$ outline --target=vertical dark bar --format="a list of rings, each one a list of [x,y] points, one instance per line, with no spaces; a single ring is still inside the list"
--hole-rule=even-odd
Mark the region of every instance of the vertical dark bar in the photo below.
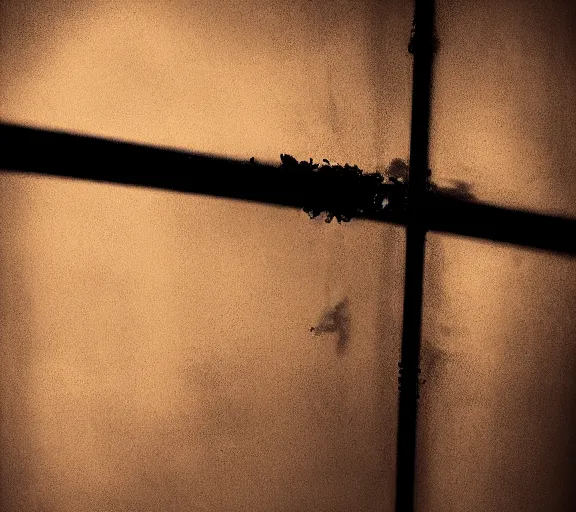
[[[418,388],[425,244],[424,207],[426,199],[432,78],[434,13],[434,0],[415,0],[414,29],[409,49],[413,54],[413,76],[410,157],[410,167],[407,206],[405,280],[401,358],[399,366],[399,394],[397,456],[396,512],[410,512],[414,510],[417,417],[418,411]]]

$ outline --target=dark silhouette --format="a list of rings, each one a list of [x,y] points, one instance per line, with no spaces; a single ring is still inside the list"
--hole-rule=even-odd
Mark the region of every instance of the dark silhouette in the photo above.
[[[307,208],[320,202],[332,191],[343,193],[342,182],[332,173],[312,172],[300,164],[288,168],[218,157],[99,138],[32,128],[0,122],[0,138],[3,142],[0,158],[0,169],[112,183],[133,185],[266,203],[297,208]],[[453,189],[439,188],[429,196],[426,207],[426,224],[428,230],[469,236],[576,255],[576,219],[566,218],[507,209],[469,200],[469,187],[458,185]],[[402,204],[390,208],[375,204],[370,211],[357,211],[356,218],[406,225],[406,217]],[[382,201],[386,197],[403,198],[402,194],[394,193],[396,185],[374,178],[382,192]],[[366,182],[367,191],[373,185]]]
[[[320,335],[328,333],[338,333],[337,348],[338,355],[344,353],[348,344],[350,336],[350,328],[349,299],[346,297],[335,305],[324,312],[321,318],[316,326],[309,328],[314,335]]]
[[[448,180],[455,185],[452,187],[436,187],[435,191],[443,194],[443,195],[463,200],[472,201],[476,199],[476,196],[472,192],[472,188],[470,184],[460,180]]]

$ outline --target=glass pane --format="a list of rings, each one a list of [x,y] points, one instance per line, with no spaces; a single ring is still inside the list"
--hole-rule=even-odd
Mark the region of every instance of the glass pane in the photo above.
[[[2,173],[1,181],[2,361],[2,463],[3,510],[99,511],[104,510],[316,511],[391,510],[394,502],[397,378],[403,275],[403,230],[360,221],[339,226],[311,220],[302,212],[230,201]],[[110,2],[6,0],[0,3],[1,120],[12,122],[277,163],[281,154],[356,164],[367,170],[383,169],[392,159],[408,157],[411,59],[406,50],[412,19],[412,3],[369,0],[273,2],[241,1]]]
[[[290,153],[298,158],[349,162],[370,170],[386,166],[392,158],[407,158],[409,137],[411,60],[406,48],[413,14],[411,2],[364,0],[307,0],[266,2],[255,0],[216,0],[157,2],[130,0],[115,2],[4,0],[0,7],[1,48],[0,117],[9,121],[244,158],[253,157],[279,163],[279,153]]]
[[[425,310],[422,361],[423,379],[418,445],[418,467],[417,502],[419,511],[478,512],[489,510],[516,511],[572,511],[576,502],[574,475],[576,471],[576,324],[576,259],[532,250],[432,234],[429,238],[425,287]]]
[[[570,0],[506,2],[491,0],[479,2],[471,0],[438,0],[438,23],[439,51],[436,60],[434,78],[433,127],[431,139],[431,167],[436,181],[446,187],[456,187],[460,181],[468,185],[472,193],[482,200],[508,206],[576,217],[576,186],[574,163],[576,159],[576,3]]]
[[[368,222],[328,225],[297,210],[127,187],[5,173],[0,176],[0,225],[2,236],[0,267],[0,362],[2,510],[101,511],[149,510],[270,511],[393,511],[397,400],[397,365],[401,323],[404,237],[402,229]]]

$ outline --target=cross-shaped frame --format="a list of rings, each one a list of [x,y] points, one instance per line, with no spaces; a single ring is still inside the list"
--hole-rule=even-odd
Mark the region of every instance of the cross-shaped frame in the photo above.
[[[414,486],[421,324],[425,244],[427,231],[442,232],[542,249],[576,256],[576,220],[503,208],[452,195],[441,189],[432,191],[428,185],[428,156],[432,69],[435,45],[434,26],[434,0],[415,0],[414,24],[408,48],[413,55],[413,69],[409,180],[405,198],[407,207],[399,209],[382,207],[363,211],[353,204],[348,205],[356,211],[356,217],[406,226],[406,254],[401,359],[399,363],[399,394],[396,487],[396,511],[414,510]],[[320,173],[311,168],[285,165],[278,167],[154,147],[30,128],[6,123],[0,125],[0,169],[156,188],[260,202],[297,208],[309,208],[339,190],[337,176],[328,172]],[[392,195],[398,193],[392,184],[381,184],[380,192]]]

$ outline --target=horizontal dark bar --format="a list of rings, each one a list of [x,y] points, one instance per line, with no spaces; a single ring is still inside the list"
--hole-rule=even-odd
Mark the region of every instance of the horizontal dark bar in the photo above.
[[[326,190],[334,190],[335,181],[328,176],[296,167],[290,169],[164,148],[136,144],[114,140],[44,130],[8,124],[0,124],[0,169],[4,170],[83,179],[87,180],[137,186],[151,187],[175,191],[252,201],[297,208],[317,203],[319,198],[326,197]],[[358,216],[369,219],[403,224],[403,214],[385,210],[376,214]],[[382,185],[392,190],[392,185]]]
[[[330,179],[315,173],[259,164],[175,150],[106,139],[45,130],[4,123],[0,123],[0,170],[84,179],[87,180],[164,189],[168,190],[259,202],[297,208],[307,205],[332,185]],[[425,211],[426,227],[431,230],[567,253],[576,255],[576,220],[512,210],[456,198],[440,192],[430,195]],[[359,216],[362,218],[404,225],[405,220],[402,214],[385,209],[377,214]]]
[[[430,195],[428,199],[428,212],[426,226],[429,231],[442,232],[547,250],[572,255],[576,255],[576,219],[540,214],[518,210],[514,210],[478,202],[455,198],[440,193]]]

